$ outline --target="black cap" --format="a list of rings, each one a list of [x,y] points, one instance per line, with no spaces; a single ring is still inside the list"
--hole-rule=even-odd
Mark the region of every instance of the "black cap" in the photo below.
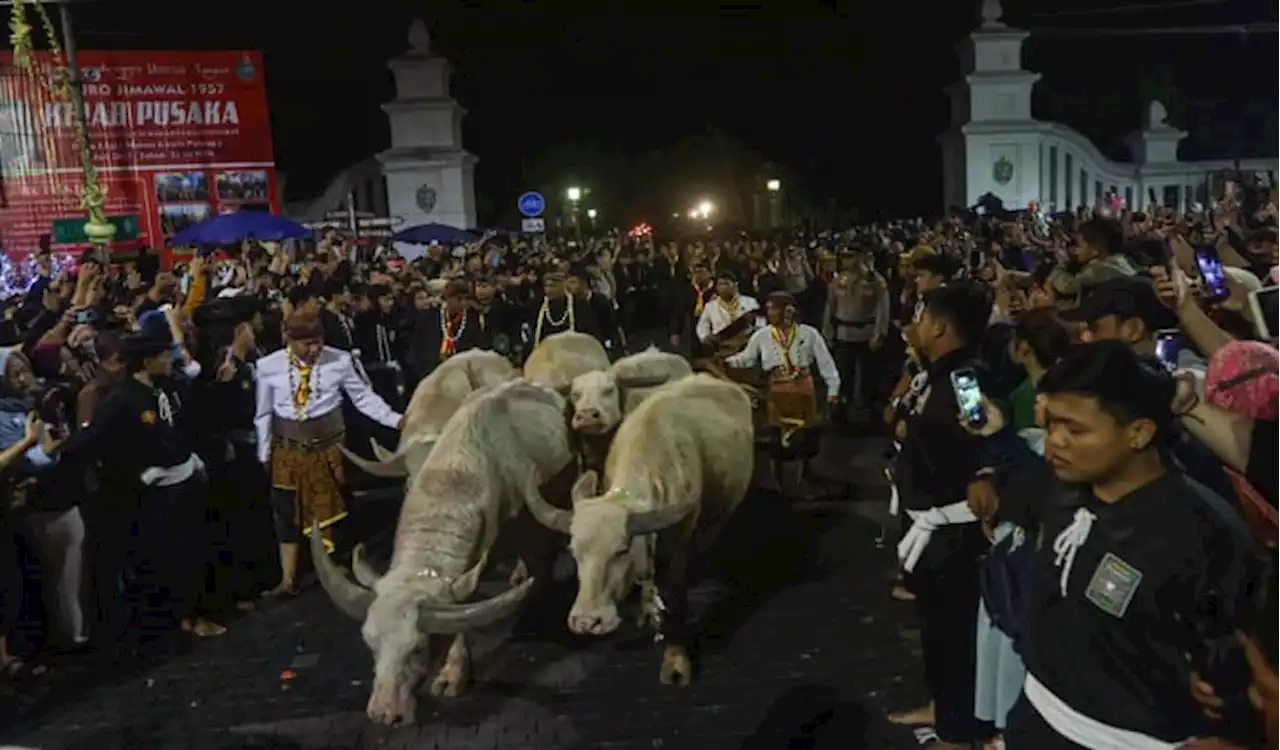
[[[795,306],[796,302],[795,298],[789,291],[774,291],[767,295],[767,302],[775,303],[790,306]]]
[[[1086,292],[1077,308],[1063,312],[1062,319],[1069,321],[1091,323],[1104,317],[1114,315],[1123,320],[1140,319],[1150,331],[1178,327],[1178,318],[1161,300],[1151,279],[1136,276],[1106,280]]]
[[[737,278],[731,269],[727,268],[721,268],[715,275],[716,279],[728,281],[732,283],[737,283]]]

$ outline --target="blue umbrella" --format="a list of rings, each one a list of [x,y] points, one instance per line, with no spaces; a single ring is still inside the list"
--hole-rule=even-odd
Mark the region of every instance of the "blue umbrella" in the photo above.
[[[257,211],[240,211],[214,217],[188,227],[176,234],[170,241],[171,246],[182,247],[204,245],[216,245],[220,246],[237,244],[250,237],[266,241],[277,241],[311,236],[312,232],[300,224],[284,217]]]
[[[400,242],[425,245],[435,242],[444,245],[467,244],[472,243],[480,239],[480,234],[437,223],[428,223],[407,228],[397,233],[391,238],[393,242]]]

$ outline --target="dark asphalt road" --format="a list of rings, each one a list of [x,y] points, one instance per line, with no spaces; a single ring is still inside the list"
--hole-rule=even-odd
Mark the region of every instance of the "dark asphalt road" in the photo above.
[[[917,747],[910,731],[886,724],[885,712],[922,699],[918,648],[908,606],[890,599],[891,552],[874,546],[878,529],[867,510],[883,508],[887,492],[877,483],[880,445],[870,440],[841,440],[824,451],[823,462],[854,483],[845,498],[790,507],[764,492],[754,494],[707,563],[693,606],[702,621],[699,672],[694,685],[682,689],[658,684],[658,649],[642,633],[595,641],[569,636],[563,623],[573,593],[565,584],[528,608],[519,622],[480,638],[472,693],[444,703],[421,695],[418,726],[390,730],[373,727],[363,716],[371,675],[370,658],[355,624],[336,611],[318,589],[234,621],[227,636],[193,643],[178,638],[167,653],[152,655],[125,675],[70,690],[68,677],[52,681],[49,695],[3,687],[0,741],[47,750],[114,750],[118,748],[299,748],[331,750],[354,748],[567,750],[573,748],[676,750]],[[287,668],[297,673],[293,680],[280,679]]]

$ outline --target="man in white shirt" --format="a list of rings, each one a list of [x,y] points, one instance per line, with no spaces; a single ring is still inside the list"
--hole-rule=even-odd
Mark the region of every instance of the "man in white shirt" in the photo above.
[[[716,278],[716,297],[705,305],[697,322],[695,331],[698,339],[708,350],[726,356],[742,350],[751,332],[761,327],[763,322],[759,316],[759,304],[753,297],[739,295],[736,278],[731,271],[721,269]]]
[[[287,347],[257,360],[255,425],[260,460],[268,467],[272,482],[272,503],[281,551],[282,581],[269,595],[293,594],[297,567],[298,544],[314,522],[325,534],[328,548],[331,527],[345,517],[343,456],[340,450],[345,433],[341,406],[344,392],[359,412],[388,428],[398,429],[403,419],[374,392],[359,374],[350,353],[324,345],[324,329],[317,312],[301,311],[292,313],[286,325]]]
[[[811,371],[816,367],[824,383],[828,403],[838,403],[840,390],[840,375],[828,348],[820,333],[813,327],[795,322],[796,301],[789,292],[776,292],[769,295],[766,307],[769,325],[756,331],[743,351],[726,359],[724,364],[730,368],[751,368],[759,365],[768,376],[769,386],[766,401],[767,423],[774,432],[774,456],[777,466],[779,483],[785,493],[791,487],[809,495],[802,487],[804,479],[804,464],[818,453],[818,439],[813,428],[818,420],[819,410]]]

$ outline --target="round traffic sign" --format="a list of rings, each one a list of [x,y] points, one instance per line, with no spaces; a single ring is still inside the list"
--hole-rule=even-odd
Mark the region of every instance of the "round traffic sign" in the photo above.
[[[544,212],[546,205],[544,197],[538,192],[530,191],[521,195],[518,200],[517,206],[520,213],[527,217],[535,217],[539,216]]]

